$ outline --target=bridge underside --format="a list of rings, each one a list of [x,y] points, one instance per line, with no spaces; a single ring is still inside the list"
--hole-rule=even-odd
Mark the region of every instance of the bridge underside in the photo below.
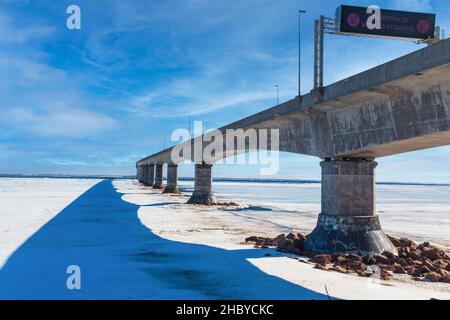
[[[321,101],[310,93],[298,99],[294,99],[221,128],[218,133],[223,139],[223,149],[226,145],[226,134],[229,129],[254,129],[258,131],[278,128],[280,151],[316,156],[322,159],[322,208],[316,228],[307,240],[306,246],[314,252],[342,253],[346,252],[379,253],[386,251],[395,252],[395,248],[383,232],[375,211],[375,158],[450,144],[450,39],[402,57],[326,87]],[[242,147],[215,153],[214,158],[206,160],[195,154],[195,144],[200,141],[200,150],[208,148],[209,142],[203,142],[202,136],[182,144],[191,146],[191,151],[185,152],[175,162],[172,156],[173,147],[141,160],[137,163],[138,179],[142,181],[142,167],[154,164],[176,163],[186,160],[196,161],[196,190],[191,202],[196,203],[198,198],[205,203],[212,202],[211,175],[211,164],[224,158],[255,150],[247,140]],[[262,145],[258,135],[258,150],[271,149],[274,144]]]

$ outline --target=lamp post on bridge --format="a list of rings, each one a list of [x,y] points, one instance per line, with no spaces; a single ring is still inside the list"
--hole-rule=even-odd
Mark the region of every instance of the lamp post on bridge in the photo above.
[[[304,10],[299,10],[299,14],[298,33],[298,94],[299,100],[301,97],[301,15],[307,12]]]
[[[277,107],[279,104],[279,85],[275,85],[275,87],[277,91]]]

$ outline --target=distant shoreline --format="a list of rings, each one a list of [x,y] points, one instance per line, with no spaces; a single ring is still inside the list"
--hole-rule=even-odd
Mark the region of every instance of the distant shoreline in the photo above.
[[[32,175],[20,174],[0,174],[0,178],[44,178],[59,179],[135,179],[135,176],[125,176],[103,175],[70,175],[48,174],[36,174]],[[220,182],[233,182],[256,183],[274,183],[297,184],[318,184],[322,182],[319,180],[310,180],[288,179],[269,179],[247,178],[213,178],[213,181]],[[377,182],[376,185],[388,185],[411,186],[433,186],[450,187],[450,184],[440,183],[431,183],[409,182]],[[194,178],[188,177],[180,177],[178,181],[194,181]]]

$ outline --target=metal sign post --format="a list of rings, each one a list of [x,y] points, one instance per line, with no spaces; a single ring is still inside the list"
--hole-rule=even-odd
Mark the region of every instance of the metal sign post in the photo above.
[[[415,41],[417,43],[425,43],[429,45],[436,43],[445,38],[445,33],[439,27],[435,27],[435,22],[436,16],[433,14],[387,10],[381,9],[381,28],[377,29],[370,29],[367,25],[367,21],[369,17],[368,8],[349,6],[340,6],[337,10],[336,19],[328,18],[322,16],[315,20],[314,53],[314,88],[311,92],[318,102],[323,101],[324,95],[324,35],[327,34],[370,37]]]

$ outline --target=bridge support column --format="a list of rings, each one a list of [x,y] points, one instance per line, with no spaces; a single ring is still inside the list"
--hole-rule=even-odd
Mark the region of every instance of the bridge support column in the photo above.
[[[155,165],[154,164],[150,164],[145,167],[145,175],[144,184],[147,186],[153,186],[154,182]]]
[[[216,202],[214,195],[212,191],[212,165],[208,164],[195,164],[195,184],[194,191],[190,199],[188,200],[187,204],[197,204],[210,205]]]
[[[348,253],[377,254],[387,251],[396,253],[395,247],[382,230],[379,219],[375,214],[375,184],[374,173],[377,163],[370,159],[347,159],[343,160],[326,160],[321,163],[322,171],[321,212],[319,216],[317,225],[313,232],[308,236],[305,247],[313,252],[324,253]]]
[[[143,167],[142,165],[138,165],[137,168],[137,179],[141,184],[143,181]]]
[[[163,164],[155,164],[155,177],[153,187],[153,189],[163,189],[162,181],[163,175]]]
[[[178,188],[178,175],[177,173],[178,165],[174,164],[168,164],[167,169],[167,185],[163,192],[164,193],[169,193],[180,194],[180,192]]]

